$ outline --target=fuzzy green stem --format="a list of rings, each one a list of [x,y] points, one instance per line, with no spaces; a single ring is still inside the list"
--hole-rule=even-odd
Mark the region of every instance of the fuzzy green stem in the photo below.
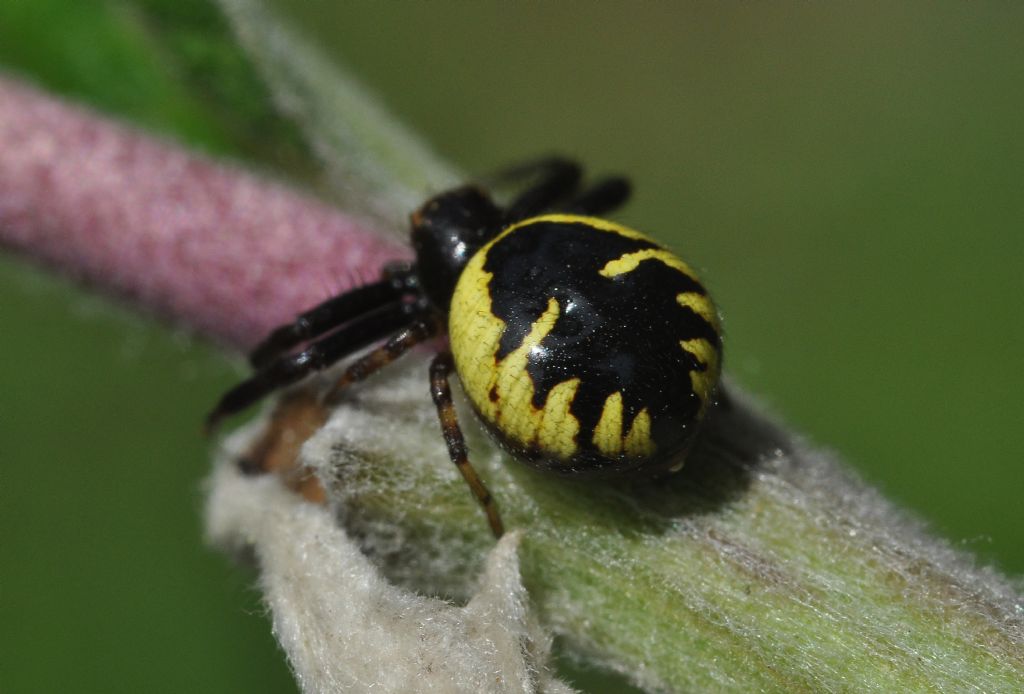
[[[932,537],[822,452],[811,449],[767,421],[745,398],[735,398],[732,410],[717,411],[684,472],[668,481],[587,485],[531,471],[500,453],[479,434],[470,439],[473,460],[495,494],[508,527],[524,530],[523,577],[545,623],[559,633],[569,654],[621,671],[643,688],[672,691],[1016,691],[1024,677],[1023,603],[1011,584]],[[305,451],[306,459],[329,481],[346,523],[393,579],[424,591],[464,598],[491,542],[484,519],[446,458],[424,392],[422,362],[358,395],[358,406],[341,408]],[[380,431],[402,432],[382,441]]]

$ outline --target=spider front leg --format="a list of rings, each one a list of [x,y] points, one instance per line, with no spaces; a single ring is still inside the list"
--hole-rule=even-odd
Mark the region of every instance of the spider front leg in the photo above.
[[[278,358],[261,368],[252,376],[225,393],[206,419],[205,430],[210,433],[222,419],[247,408],[273,391],[296,382],[310,373],[324,368],[409,324],[419,315],[420,309],[413,304],[396,303],[381,308],[351,321],[336,331],[312,343],[306,350],[291,356]]]
[[[356,288],[331,298],[297,316],[292,323],[280,326],[253,349],[249,356],[250,365],[259,370],[296,345],[319,336],[369,311],[393,302],[414,290],[416,278],[414,270],[408,263],[395,263],[385,268],[379,281]]]
[[[452,398],[449,382],[449,375],[454,367],[452,356],[448,351],[435,356],[430,367],[431,394],[437,409],[442,431],[451,460],[457,467],[487,516],[490,527],[495,537],[500,539],[503,533],[503,526],[497,506],[490,493],[470,463],[464,438],[460,427]]]

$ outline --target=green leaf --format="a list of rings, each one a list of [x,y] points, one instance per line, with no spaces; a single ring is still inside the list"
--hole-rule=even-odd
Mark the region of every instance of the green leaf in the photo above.
[[[246,158],[309,178],[317,170],[296,127],[276,112],[268,91],[233,38],[218,8],[205,0],[157,0],[74,2],[63,0],[11,0],[0,5],[0,63],[56,91],[69,95],[156,131],[167,133],[208,151]]]

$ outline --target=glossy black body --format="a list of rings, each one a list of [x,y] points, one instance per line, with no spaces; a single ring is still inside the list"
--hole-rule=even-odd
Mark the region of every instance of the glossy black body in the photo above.
[[[411,240],[416,256],[416,266],[422,291],[435,309],[447,315],[455,284],[471,257],[501,231],[503,215],[501,211],[484,191],[474,186],[465,186],[441,194],[426,202],[411,218]]]
[[[639,251],[661,248],[651,241],[600,230],[583,221],[569,223],[542,219],[525,223],[487,248],[484,269],[493,275],[489,285],[492,313],[506,325],[495,358],[498,363],[519,347],[553,297],[559,304],[559,315],[551,331],[529,353],[526,370],[534,386],[533,407],[543,408],[553,387],[572,379],[580,381],[568,410],[580,424],[575,439],[577,451],[570,461],[550,460],[542,449],[504,442],[532,464],[561,473],[607,475],[643,468],[653,472],[670,467],[691,443],[705,404],[692,385],[691,372],[701,373],[710,368],[680,346],[681,341],[704,339],[720,353],[721,341],[717,326],[676,300],[680,294],[707,296],[704,287],[693,278],[653,257],[643,261],[633,271],[608,277],[599,272],[611,261]],[[651,419],[651,438],[657,447],[657,454],[641,459],[624,455],[608,457],[595,448],[592,439],[608,397],[616,392],[622,395],[622,430],[627,432],[642,409]]]

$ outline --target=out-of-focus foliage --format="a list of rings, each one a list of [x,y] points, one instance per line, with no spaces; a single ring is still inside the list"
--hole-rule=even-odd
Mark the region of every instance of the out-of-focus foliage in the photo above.
[[[266,161],[279,171],[284,167],[306,168],[305,147],[296,127],[273,110],[267,90],[231,34],[228,25],[216,6],[204,0],[143,0],[78,3],[65,0],[11,0],[0,7],[0,65],[35,82],[215,153]]]

